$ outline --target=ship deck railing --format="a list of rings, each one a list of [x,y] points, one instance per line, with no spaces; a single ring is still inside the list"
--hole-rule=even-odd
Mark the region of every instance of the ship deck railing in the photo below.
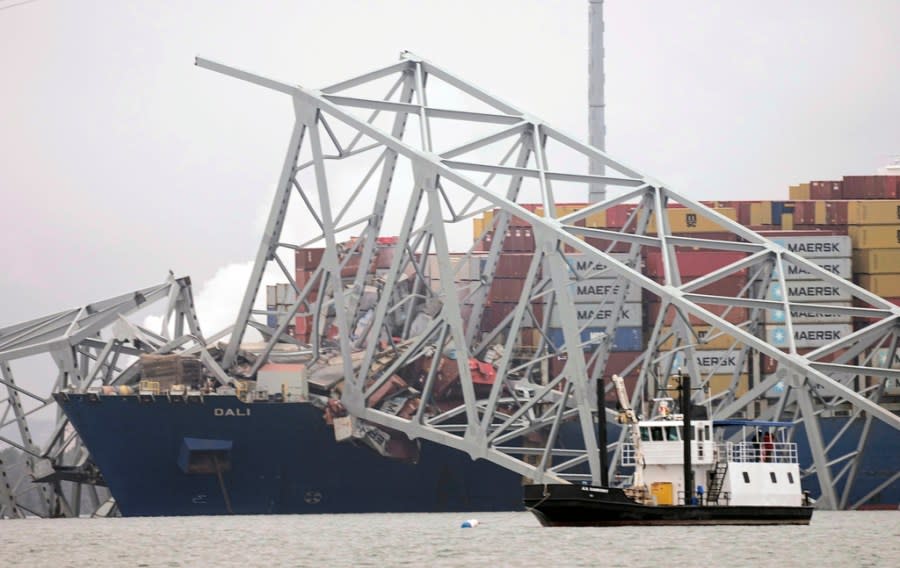
[[[715,451],[719,461],[725,461],[733,463],[751,463],[756,462],[779,463],[798,463],[797,443],[788,442],[725,442],[716,444]],[[622,451],[621,462],[622,466],[636,466],[636,450],[633,443],[625,443],[621,445]],[[672,453],[676,458],[682,454]],[[679,442],[677,451],[681,452]]]
[[[729,442],[717,444],[717,450],[726,461],[734,463],[751,463],[756,462],[779,463],[798,463],[797,443],[788,442],[754,442],[739,442],[735,443]]]

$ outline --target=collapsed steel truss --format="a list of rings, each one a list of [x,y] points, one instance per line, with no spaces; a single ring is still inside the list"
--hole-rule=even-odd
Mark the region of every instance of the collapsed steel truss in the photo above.
[[[137,357],[146,353],[198,354],[208,369],[227,381],[227,375],[209,354],[207,342],[214,342],[230,329],[207,339],[203,338],[195,313],[189,279],[170,277],[166,282],[130,293],[0,329],[0,381],[5,391],[0,418],[0,443],[18,449],[22,458],[16,462],[0,463],[0,518],[74,516],[97,511],[107,499],[101,472],[97,472],[77,434],[57,407],[51,393],[65,390],[82,393],[91,387],[135,383],[140,377],[136,366]],[[126,317],[163,299],[166,303],[161,333],[156,333],[129,321]],[[51,384],[37,385],[34,379],[16,382],[11,365],[16,360],[31,360],[30,374],[51,372],[56,367],[56,379]],[[35,440],[33,424],[50,412],[55,419],[55,427],[45,441]],[[86,493],[90,511],[82,510],[82,491]],[[28,492],[39,492],[39,506],[28,496]]]
[[[600,460],[595,432],[596,382],[603,374],[619,315],[614,316],[602,337],[585,338],[577,320],[571,290],[573,279],[618,278],[618,293],[609,293],[603,302],[618,315],[630,286],[663,303],[644,353],[633,362],[640,373],[634,398],[662,389],[680,351],[696,384],[706,385],[716,369],[698,369],[692,351],[715,335],[726,335],[741,362],[764,354],[779,363],[779,374],[759,379],[748,393],[735,397],[740,365],[733,372],[732,388],[712,401],[715,418],[738,415],[779,382],[786,386],[780,400],[766,410],[763,417],[802,421],[814,458],[806,472],[819,476],[822,508],[855,506],[847,500],[874,419],[900,430],[900,418],[879,404],[886,380],[900,378],[896,357],[900,309],[722,215],[409,52],[402,53],[400,62],[317,91],[201,59],[197,65],[291,96],[295,114],[293,132],[263,240],[235,327],[238,338],[251,320],[252,308],[266,265],[276,262],[298,294],[297,302],[282,316],[271,347],[298,314],[311,314],[315,322],[325,321],[323,298],[328,296],[344,371],[343,405],[357,418],[455,448],[538,480],[556,479],[601,481]],[[452,352],[458,362],[463,402],[458,407],[426,413],[437,373],[433,362],[421,392],[421,407],[409,420],[370,405],[371,397],[399,368],[433,352]],[[511,218],[525,220],[533,232],[535,253],[516,309],[489,333],[478,332]],[[770,282],[785,288],[785,272],[792,265],[851,294],[859,308],[765,299]],[[856,331],[802,356],[797,354],[791,313],[799,311],[851,317]],[[460,278],[460,260],[452,256],[449,243],[460,233],[468,233],[469,220],[491,209],[499,212],[465,255],[470,258],[479,244],[488,253],[476,280]],[[818,424],[821,413],[840,406],[852,408],[852,419],[866,422],[854,452],[836,457],[834,440],[824,441]],[[745,258],[683,283],[675,251],[681,247],[745,252]],[[382,236],[398,236],[400,245],[389,269],[379,277],[380,299],[368,315],[360,305],[368,270]],[[736,239],[672,236],[665,211],[669,204],[687,207]],[[325,246],[324,258],[310,281],[300,286],[278,253],[308,246]],[[488,396],[476,397],[469,368],[470,357],[481,358],[496,344],[502,345],[496,380]],[[624,202],[636,205],[623,229],[584,228],[579,221]],[[788,352],[781,351],[760,338],[762,315],[767,309],[784,311]],[[581,200],[592,182],[620,189],[612,198],[574,213],[556,214],[559,202]],[[292,196],[315,234],[304,242],[294,242],[283,231]],[[745,269],[752,276],[736,298],[704,294],[702,289]],[[661,250],[666,275],[660,283],[642,275],[638,262],[644,248]],[[400,311],[410,317],[417,307],[432,316],[426,330],[411,336],[409,324],[399,328],[388,323]],[[383,354],[381,341],[367,341],[362,360],[351,355],[361,345],[360,326],[391,343],[392,365],[372,365]],[[582,450],[559,447],[558,438],[562,422],[573,421],[581,429]],[[519,340],[523,328],[539,329],[540,343],[523,362]],[[555,376],[536,378],[543,361],[565,354],[565,369]],[[572,276],[568,260],[577,253],[596,263],[591,273]],[[731,324],[718,306],[748,308],[748,320]],[[600,160],[613,175],[600,177],[586,172],[588,160]],[[554,311],[564,340],[556,342],[547,334]],[[691,318],[712,327],[709,335],[698,337],[690,324]],[[313,329],[313,349],[322,347],[324,328]],[[232,361],[240,341],[230,342],[224,365]],[[475,125],[481,130],[464,142],[457,137]],[[390,212],[403,212],[397,225],[385,223]],[[413,175],[404,185],[396,176],[407,167]],[[543,209],[536,214],[519,204],[539,202]],[[873,360],[879,347],[891,354],[883,361]],[[342,254],[340,244],[352,235],[352,248]],[[607,252],[627,243],[625,257]],[[449,106],[432,106],[441,95],[453,103]],[[426,274],[430,259],[436,259],[436,273]],[[544,432],[539,444],[529,433]]]
[[[336,349],[343,364],[342,404],[358,419],[455,448],[537,480],[601,481],[595,388],[604,370],[629,289],[637,288],[662,304],[645,349],[624,372],[637,371],[634,403],[663,389],[672,370],[683,363],[697,385],[707,385],[718,369],[697,367],[692,351],[716,336],[732,338],[730,350],[741,363],[732,370],[732,388],[710,400],[716,418],[745,414],[777,383],[786,387],[778,400],[764,409],[760,417],[803,422],[813,458],[805,473],[818,476],[822,508],[855,507],[847,501],[875,419],[900,430],[900,419],[879,403],[887,381],[900,378],[896,356],[899,309],[721,215],[424,60],[405,52],[398,63],[321,90],[306,89],[198,58],[198,65],[287,94],[293,102],[295,123],[267,225],[233,333],[220,363],[210,355],[210,346],[232,328],[205,339],[197,323],[188,280],[171,278],[164,284],[0,330],[0,366],[7,395],[0,425],[0,443],[20,449],[25,457],[23,464],[0,464],[0,517],[78,515],[81,500],[62,491],[64,481],[84,481],[99,504],[87,454],[61,414],[47,443],[32,440],[30,422],[53,398],[23,388],[13,377],[9,361],[49,354],[58,370],[53,391],[132,383],[139,379],[134,362],[141,353],[177,353],[200,356],[209,372],[227,384],[245,329],[262,327],[253,308],[266,267],[275,263],[298,294],[295,303],[283,313],[250,374],[255,372],[286,333],[296,315],[312,318],[312,366],[321,353]],[[527,223],[534,238],[534,254],[516,307],[491,330],[481,327],[504,242],[513,221]],[[769,283],[784,285],[786,269],[794,265],[852,295],[859,308],[765,299]],[[793,341],[793,311],[850,316],[857,325],[853,334],[800,356]],[[405,420],[372,397],[402,367],[429,358],[416,414]],[[587,336],[576,315],[572,282],[615,277],[617,284],[601,303],[613,314],[604,333]],[[683,282],[675,250],[683,247],[744,252],[746,256],[698,279]],[[685,206],[737,239],[673,236],[664,211],[670,203]],[[818,417],[836,408],[849,408],[851,416],[838,437],[849,436],[851,423],[864,423],[853,452],[837,456],[837,440],[823,440]],[[438,352],[456,359],[462,402],[450,408],[432,403],[439,362]],[[325,247],[325,257],[307,282],[298,283],[283,254],[309,246]],[[759,378],[746,394],[735,397],[743,363],[765,354],[779,363],[779,374]],[[34,511],[20,506],[21,489],[6,483],[12,467],[22,467],[39,482],[42,506]],[[775,348],[760,337],[763,311],[784,311],[788,353]],[[622,229],[588,228],[580,221],[625,202],[635,205]],[[161,299],[167,299],[162,331],[155,334],[123,317]],[[614,189],[612,198],[574,213],[557,213],[560,202],[583,200],[588,185],[599,183]],[[499,211],[461,258],[450,253],[474,218],[494,209]],[[399,245],[390,265],[374,282],[368,269],[384,236],[397,236]],[[492,357],[498,376],[486,393],[475,388],[469,362]],[[741,271],[749,272],[748,284],[734,297],[705,294],[703,289]],[[662,252],[665,277],[659,282],[642,275],[639,264],[645,248]],[[293,214],[313,233],[300,240],[284,231]],[[587,272],[573,273],[570,266],[577,254],[594,264]],[[729,322],[723,315],[734,308],[747,308],[747,321]],[[588,174],[588,160],[601,161],[613,176]],[[562,429],[574,428],[580,443],[565,447]],[[523,329],[536,330],[537,345],[522,345]],[[560,373],[548,373],[548,361],[566,357]],[[378,289],[375,305],[364,305],[365,289]],[[691,322],[706,323],[711,332],[698,337]],[[620,472],[616,441],[610,472]],[[707,390],[697,390],[695,403],[710,398]],[[534,213],[519,204],[541,203]],[[879,349],[891,354],[882,361],[875,356]],[[473,275],[470,259],[481,259]],[[442,96],[451,104],[433,107]],[[426,325],[412,325],[418,313]]]

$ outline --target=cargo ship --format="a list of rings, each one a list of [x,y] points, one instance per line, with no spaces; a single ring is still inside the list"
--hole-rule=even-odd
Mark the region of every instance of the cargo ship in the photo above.
[[[60,392],[54,396],[84,441],[124,516],[162,515],[520,510],[523,479],[518,475],[455,450],[350,419],[339,406],[341,369],[306,370],[300,351],[280,354],[246,381],[244,389],[208,383],[209,377],[184,378],[189,362],[175,358],[168,362],[181,370],[158,372],[148,360],[138,385],[81,392]],[[811,182],[790,189],[791,200],[708,202],[716,211],[780,243],[827,269],[900,305],[900,184],[897,177],[858,176],[834,182]],[[868,427],[834,409],[819,421],[825,439],[870,427],[869,442],[847,505],[897,508],[900,498],[898,436],[895,430],[877,419]],[[528,225],[513,218],[502,244],[502,253],[478,329],[486,334],[513,311],[535,246]],[[621,373],[630,390],[638,376],[631,363],[643,352],[649,329],[659,316],[660,304],[632,287],[627,291],[605,373]],[[737,397],[780,369],[766,356],[740,362],[729,355],[728,346],[713,339],[698,347],[696,365],[704,372],[720,371],[709,380],[711,397],[732,388],[732,377],[738,370]],[[607,330],[611,319],[604,295],[616,294],[615,281],[572,290],[584,341]],[[399,370],[376,402],[401,417],[417,412],[425,361]],[[853,321],[793,313],[795,342],[801,353],[853,332]],[[765,292],[774,300],[784,294],[807,301],[849,305],[851,300],[799,271],[786,275],[787,291],[773,286]],[[677,254],[685,282],[736,260],[735,253],[681,250]],[[669,208],[670,224],[676,234],[732,239],[733,235],[714,233],[686,208]],[[267,289],[268,325],[276,329],[296,300],[294,285],[277,285]],[[328,339],[330,322],[297,315],[287,330],[301,347],[319,336]],[[448,364],[433,395],[434,403],[451,408],[462,399],[454,363]],[[322,257],[323,249],[296,250],[296,286],[308,286]],[[587,218],[587,226],[620,229],[632,206],[624,203]],[[761,331],[770,345],[785,345],[784,313],[766,313]],[[457,274],[464,285],[478,282],[484,257],[461,255]],[[397,241],[383,238],[369,271],[374,279],[389,266]],[[471,360],[475,389],[489,390],[495,379],[490,361]],[[730,296],[752,283],[744,272],[717,283],[716,295]],[[657,280],[661,275],[661,257],[648,250],[640,259],[644,275]],[[783,385],[777,384],[747,412],[753,419],[777,401]],[[476,248],[490,243],[491,212],[475,220]],[[896,411],[900,405],[900,383],[886,383],[881,404]],[[799,463],[811,461],[802,423],[794,428]],[[844,436],[829,449],[836,455],[851,455],[860,436]],[[525,350],[515,356],[527,359],[529,342],[538,340],[538,329],[523,329],[519,344]],[[565,357],[551,358],[542,373],[555,377],[565,364]],[[738,307],[721,313],[736,324],[747,319],[749,311]],[[569,262],[572,275],[591,270],[572,255]],[[549,342],[560,341],[560,330],[550,315]],[[802,488],[817,494],[816,476],[806,476]],[[584,207],[584,203],[558,206],[559,215]],[[373,303],[378,291],[367,289],[362,304]],[[692,319],[699,338],[708,331]],[[536,302],[530,307],[538,317],[544,305]],[[359,269],[349,259],[347,278]],[[436,283],[436,273],[426,271],[425,277]],[[572,435],[571,448],[580,442]]]

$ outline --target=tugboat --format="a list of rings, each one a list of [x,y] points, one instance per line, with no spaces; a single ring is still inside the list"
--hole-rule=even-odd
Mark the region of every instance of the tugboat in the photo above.
[[[801,492],[796,443],[787,442],[785,434],[791,423],[747,420],[710,420],[707,408],[690,404],[690,377],[680,373],[680,413],[672,413],[672,398],[655,399],[650,420],[639,420],[631,407],[621,377],[613,377],[621,408],[619,421],[629,427],[630,441],[622,449],[622,464],[635,467],[631,482],[627,487],[613,487],[608,483],[605,451],[601,451],[602,486],[567,484],[537,484],[524,486],[524,505],[546,526],[700,525],[767,525],[780,524],[809,525],[813,510],[808,495]],[[606,440],[601,420],[599,440]],[[598,408],[602,411],[602,400],[598,398]]]

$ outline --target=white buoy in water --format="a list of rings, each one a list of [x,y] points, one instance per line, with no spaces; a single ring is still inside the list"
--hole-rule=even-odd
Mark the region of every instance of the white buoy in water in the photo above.
[[[462,523],[461,528],[473,528],[477,527],[480,523],[477,519],[470,519],[466,520]]]

